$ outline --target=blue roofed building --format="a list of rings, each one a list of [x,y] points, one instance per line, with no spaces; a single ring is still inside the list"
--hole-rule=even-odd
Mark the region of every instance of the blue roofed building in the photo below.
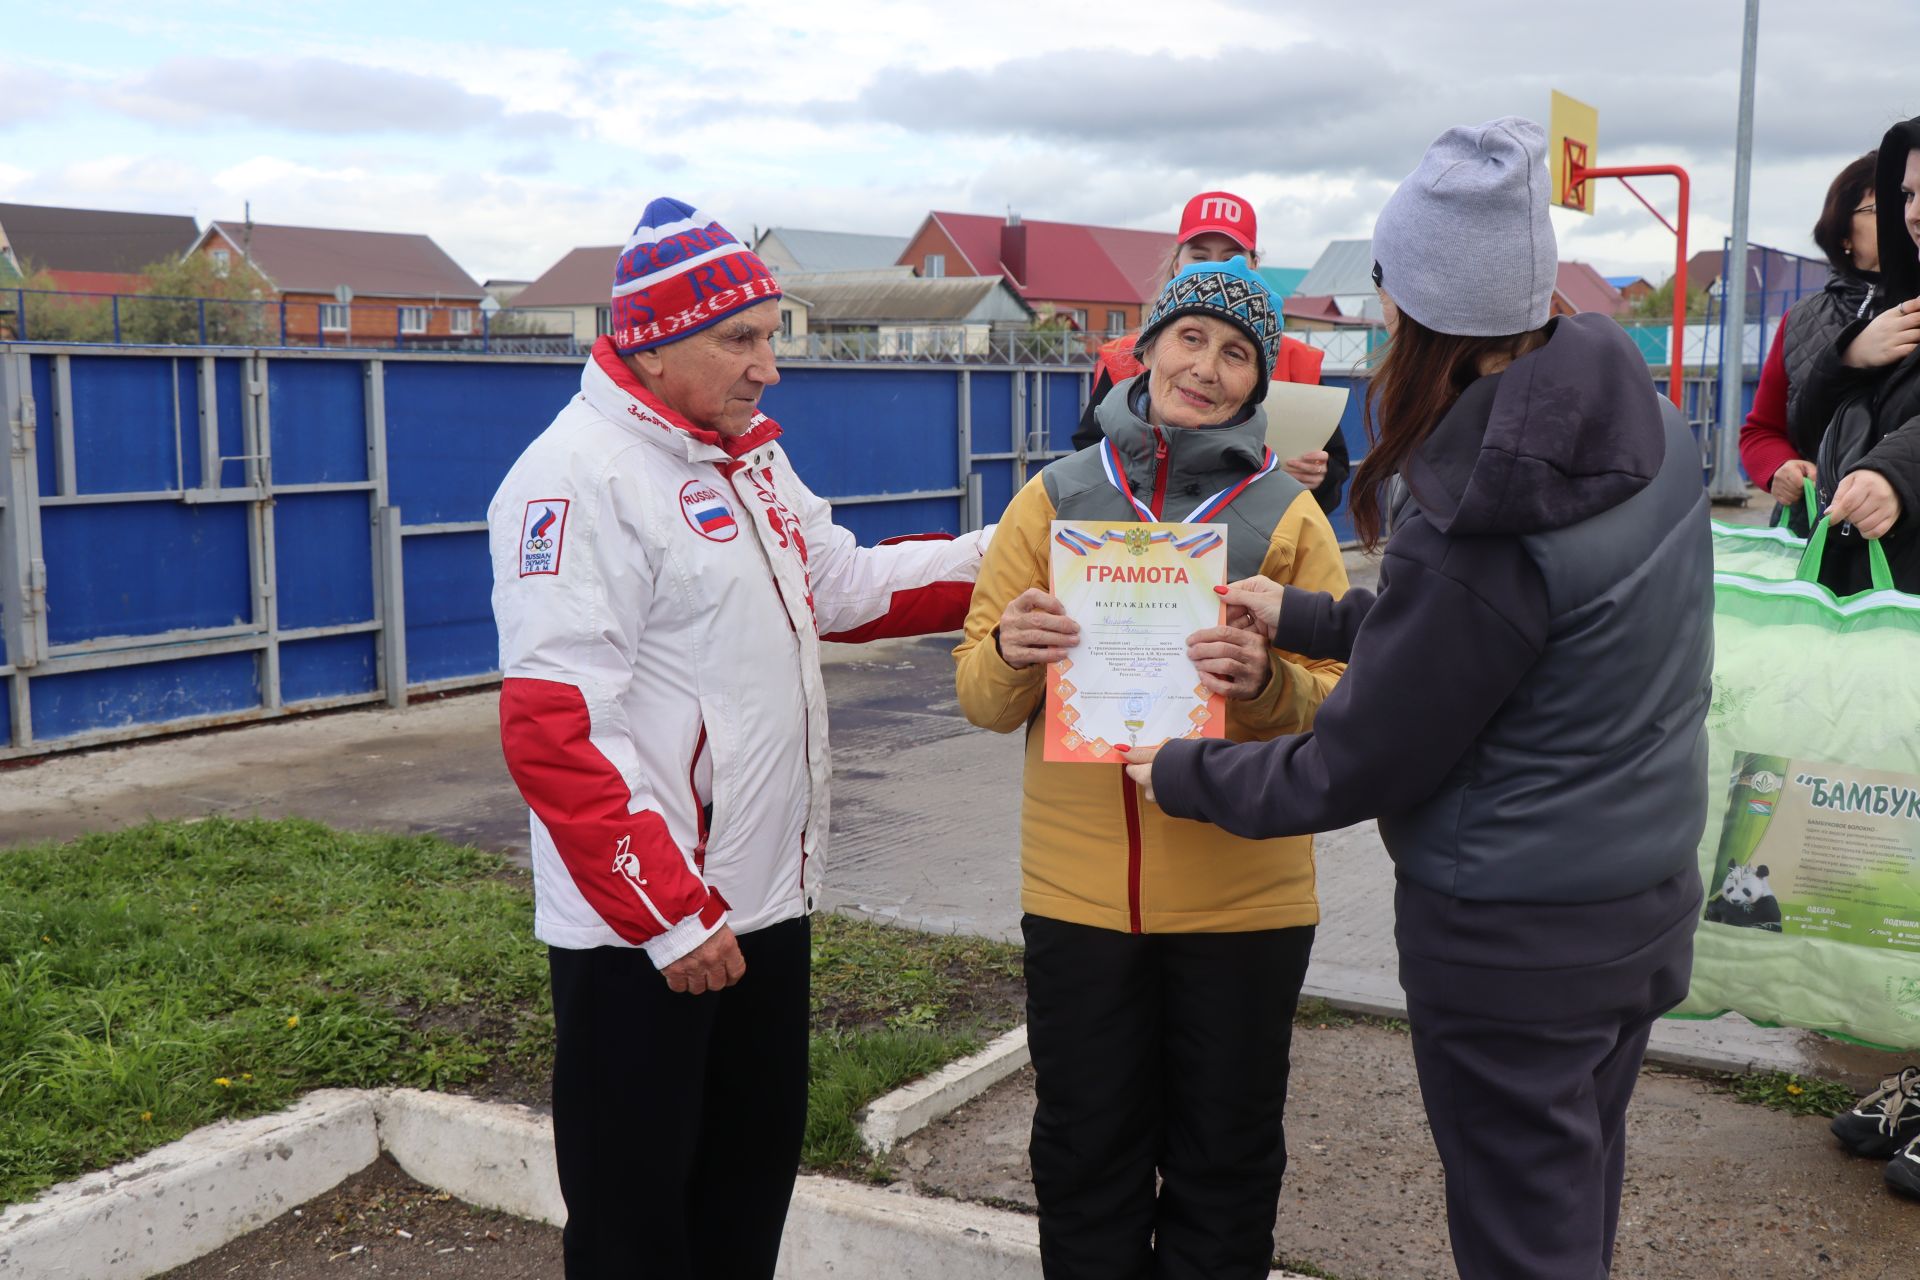
[[[1298,293],[1302,282],[1308,274],[1308,268],[1260,266],[1256,270],[1276,298],[1283,300]]]
[[[753,248],[777,278],[790,273],[817,274],[873,271],[892,267],[907,248],[910,237],[776,227],[760,232]]]

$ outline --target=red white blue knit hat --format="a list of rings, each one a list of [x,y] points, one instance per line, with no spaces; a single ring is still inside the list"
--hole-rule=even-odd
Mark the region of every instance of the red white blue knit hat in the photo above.
[[[710,220],[682,201],[662,197],[649,203],[616,263],[611,312],[611,340],[623,355],[673,343],[713,324],[732,313],[782,295],[781,288],[761,259],[716,221]]]

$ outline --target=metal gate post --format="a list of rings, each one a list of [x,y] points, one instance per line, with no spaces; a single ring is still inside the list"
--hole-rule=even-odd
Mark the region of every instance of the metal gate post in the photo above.
[[[960,502],[958,533],[970,532],[980,527],[973,510],[978,489],[973,470],[972,447],[970,370],[963,368],[958,371],[957,401],[958,405],[956,429],[957,443],[958,486],[963,492]]]
[[[48,646],[45,609],[46,567],[41,547],[36,440],[36,407],[32,396],[30,356],[11,353],[0,356],[0,399],[4,399],[7,442],[5,473],[0,473],[0,591],[0,607],[7,634],[5,664],[15,668],[10,681],[11,740],[14,747],[25,747],[32,739],[28,670],[38,665]]]
[[[1012,489],[1017,493],[1029,479],[1027,472],[1028,458],[1028,405],[1029,399],[1028,370],[1016,368],[1013,372],[1013,405],[1012,410],[1011,441],[1015,454],[1015,475]]]
[[[383,361],[371,358],[365,364],[364,398],[368,456],[368,478],[375,484],[370,494],[370,516],[373,526],[373,572],[375,585],[376,661],[387,706],[399,709],[408,705],[403,568],[403,525],[401,509],[389,506],[389,483]]]
[[[255,566],[254,581],[255,624],[264,630],[267,643],[261,654],[262,706],[269,710],[279,710],[283,704],[280,675],[276,544],[271,459],[271,430],[265,357],[257,355],[242,361],[242,376],[246,380],[242,431],[245,462],[245,483],[256,495],[249,505],[249,536]]]
[[[383,563],[380,577],[382,625],[382,678],[388,706],[403,710],[408,704],[408,687],[403,576],[403,554],[402,513],[400,508],[382,505],[378,513],[378,537],[376,549]]]

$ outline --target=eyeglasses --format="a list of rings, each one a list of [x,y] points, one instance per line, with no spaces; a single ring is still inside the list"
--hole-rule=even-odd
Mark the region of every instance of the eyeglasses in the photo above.
[[[1371,277],[1373,285],[1377,288],[1383,287],[1383,274],[1381,266],[1377,260],[1373,262],[1371,270]]]
[[[1868,203],[1857,208],[1853,211],[1855,215],[1862,214],[1873,214],[1877,212],[1877,204],[1873,203]]]

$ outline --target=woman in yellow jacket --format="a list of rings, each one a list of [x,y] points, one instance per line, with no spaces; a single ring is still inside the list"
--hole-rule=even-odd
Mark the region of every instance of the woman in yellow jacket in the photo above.
[[[1098,408],[1103,441],[1049,466],[1012,500],[985,555],[957,661],[957,696],[970,722],[1001,732],[1028,732],[1021,835],[1029,1033],[1039,1095],[1030,1151],[1039,1206],[1043,1267],[1048,1278],[1266,1276],[1285,1154],[1282,1124],[1292,1018],[1318,917],[1309,837],[1250,842],[1204,824],[1172,819],[1143,802],[1121,766],[1045,762],[1038,724],[1047,663],[1069,655],[1079,632],[1048,588],[1052,520],[1201,520],[1228,525],[1229,581],[1261,574],[1309,589],[1342,593],[1347,585],[1336,537],[1318,505],[1266,450],[1263,400],[1280,328],[1278,306],[1243,259],[1187,266],[1158,298],[1138,341],[1146,372],[1117,385]],[[1228,698],[1227,737],[1247,742],[1305,730],[1344,667],[1272,650],[1244,616],[1192,634],[1187,646],[1206,686]]]

